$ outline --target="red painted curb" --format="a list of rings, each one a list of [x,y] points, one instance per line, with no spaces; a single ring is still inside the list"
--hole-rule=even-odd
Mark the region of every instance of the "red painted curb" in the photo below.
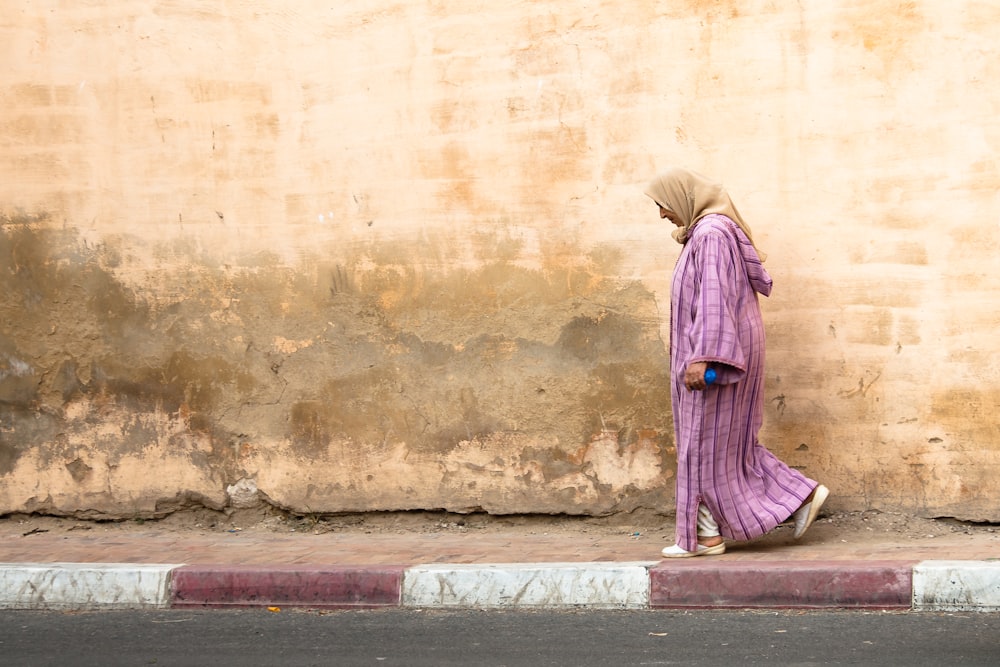
[[[348,566],[248,566],[194,565],[178,567],[171,574],[171,607],[219,607],[298,606],[332,608],[363,608],[401,606],[401,584],[405,566],[352,567]]]
[[[860,563],[845,561],[773,562],[721,562],[711,560],[718,557],[705,557],[684,561],[663,562],[650,570],[650,608],[836,608],[909,609],[912,604],[912,572],[915,561],[871,561]]]

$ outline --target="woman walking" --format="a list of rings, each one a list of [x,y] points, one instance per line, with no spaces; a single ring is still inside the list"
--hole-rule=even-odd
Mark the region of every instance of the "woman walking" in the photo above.
[[[770,295],[772,283],[753,242],[751,232],[721,185],[689,170],[671,169],[657,176],[644,191],[659,206],[660,219],[668,219],[679,228],[672,235],[683,247],[672,278],[670,343],[671,395],[678,462],[676,489],[676,544],[662,550],[663,557],[685,557],[725,553],[725,539],[744,541],[759,537],[793,516],[797,539],[811,526],[828,494],[826,487],[788,467],[757,441],[763,417],[764,351],[766,339],[757,294]]]

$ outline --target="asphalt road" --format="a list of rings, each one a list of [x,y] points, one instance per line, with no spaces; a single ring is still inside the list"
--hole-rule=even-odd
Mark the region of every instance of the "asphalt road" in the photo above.
[[[652,611],[431,611],[397,610],[320,612],[288,610],[134,611],[74,613],[0,611],[0,663],[6,667],[57,665],[62,666],[163,665],[256,666],[342,665],[405,666],[488,665],[516,667],[547,665],[597,666],[666,665],[1000,665],[1000,614],[712,611],[698,612]]]

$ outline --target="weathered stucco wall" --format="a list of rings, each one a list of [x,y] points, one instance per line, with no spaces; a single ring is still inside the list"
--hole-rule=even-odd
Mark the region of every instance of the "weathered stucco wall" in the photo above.
[[[641,191],[648,178],[669,163],[693,167],[725,181],[768,256],[776,292],[764,305],[769,337],[768,403],[762,440],[778,454],[834,489],[831,503],[843,509],[879,508],[1000,521],[998,342],[1000,71],[993,38],[1000,26],[1000,9],[974,1],[706,2],[489,3],[391,2],[3,2],[0,14],[0,241],[3,320],[0,332],[0,510],[150,517],[193,502],[218,507],[262,498],[300,512],[442,508],[464,511],[600,513],[672,505],[673,459],[665,341],[670,270],[679,249]]]

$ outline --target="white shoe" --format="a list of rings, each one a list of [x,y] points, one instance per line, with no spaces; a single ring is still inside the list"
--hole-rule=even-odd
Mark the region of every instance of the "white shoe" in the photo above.
[[[718,545],[708,546],[697,544],[697,550],[693,552],[682,549],[679,545],[675,544],[669,547],[664,548],[661,552],[662,556],[666,558],[682,558],[706,555],[720,555],[725,553],[725,543],[721,541]]]
[[[815,520],[822,506],[829,494],[829,490],[824,485],[820,484],[814,490],[812,494],[812,500],[804,504],[797,510],[793,514],[795,525],[795,530],[793,536],[796,539],[802,536]]]

